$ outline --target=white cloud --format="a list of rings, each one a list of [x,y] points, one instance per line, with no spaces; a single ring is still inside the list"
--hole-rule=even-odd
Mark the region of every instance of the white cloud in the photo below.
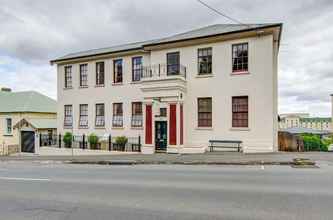
[[[55,68],[49,66],[48,60],[76,51],[109,46],[116,44],[155,38],[185,31],[201,26],[216,23],[230,23],[226,19],[213,13],[194,0],[171,0],[167,1],[149,0],[136,1],[126,0],[59,0],[55,1],[37,0],[1,0],[0,19],[1,32],[0,37],[0,55],[6,55],[0,58],[0,84],[4,84],[18,90],[34,89],[55,97],[56,91]],[[333,1],[329,0],[233,0],[228,1],[212,0],[206,0],[207,3],[244,22],[252,23],[275,22],[284,22],[284,27],[279,66],[279,106],[280,112],[292,112],[299,111],[322,115],[330,115],[329,95],[332,91],[333,75],[333,57],[331,37],[333,33],[333,28],[330,24],[333,17]]]

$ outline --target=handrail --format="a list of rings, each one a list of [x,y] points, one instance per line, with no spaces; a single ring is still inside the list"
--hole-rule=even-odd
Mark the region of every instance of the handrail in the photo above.
[[[142,70],[142,74],[141,77],[144,78],[157,78],[164,77],[177,76],[181,76],[185,78],[186,80],[186,67],[180,64],[168,64],[170,65],[164,64],[157,64],[149,66],[144,66]]]

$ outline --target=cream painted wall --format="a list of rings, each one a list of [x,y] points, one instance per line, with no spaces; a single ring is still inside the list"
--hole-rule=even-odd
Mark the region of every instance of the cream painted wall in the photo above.
[[[6,135],[5,132],[5,125],[6,125],[5,121],[8,117],[12,119],[12,125],[14,128],[14,125],[22,119],[24,118],[28,119],[32,119],[39,118],[37,119],[44,118],[48,118],[52,119],[56,118],[56,114],[54,113],[0,113],[0,144],[13,145],[19,144],[19,134],[18,129],[12,129],[12,134],[10,135]]]
[[[221,42],[164,50],[154,51],[144,56],[144,65],[166,64],[166,53],[180,51],[180,63],[187,67],[186,93],[184,100],[184,152],[203,152],[207,148],[209,139],[222,139],[243,140],[245,152],[269,152],[277,150],[277,46],[272,35]],[[64,65],[58,65],[58,130],[61,134],[67,130],[63,128],[64,105],[72,103],[74,111],[74,124],[73,129],[68,129],[76,134],[85,134],[93,132],[100,134],[125,135],[130,136],[143,135],[143,130],[130,129],[131,101],[143,101],[143,93],[140,89],[140,83],[131,83],[131,56],[125,56],[124,61],[124,85],[112,85],[113,65],[112,58],[105,59],[105,87],[95,89],[95,65],[97,61],[88,62],[88,80],[89,88],[79,89],[79,64],[72,64],[73,89],[64,89]],[[231,109],[232,96],[245,96],[249,96],[249,129],[232,129],[232,113]],[[249,42],[249,74],[241,75],[232,75],[232,43]],[[213,125],[211,129],[197,129],[197,97],[212,97],[213,105]],[[208,77],[199,77],[197,71],[197,48],[212,47],[213,51],[213,75]],[[111,129],[112,102],[124,102],[124,129]],[[106,115],[106,124],[105,129],[94,129],[95,103],[105,103]],[[89,104],[89,129],[78,129],[79,104]]]

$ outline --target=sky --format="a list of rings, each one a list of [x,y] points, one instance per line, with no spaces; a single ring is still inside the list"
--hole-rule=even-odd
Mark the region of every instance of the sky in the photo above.
[[[11,87],[14,91],[35,90],[56,99],[56,67],[49,64],[50,60],[64,55],[68,53],[163,37],[183,32],[203,26],[220,23],[232,23],[231,21],[213,12],[202,5],[196,0],[109,0],[0,0],[0,86]],[[331,116],[330,96],[333,92],[333,29],[333,0],[203,0],[208,4],[243,23],[265,23],[280,22],[284,23],[279,58],[279,113],[307,112],[314,116]]]

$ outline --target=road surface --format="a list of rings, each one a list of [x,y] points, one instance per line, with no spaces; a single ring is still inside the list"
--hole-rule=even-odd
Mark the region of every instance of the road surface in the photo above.
[[[91,219],[95,220],[104,219],[125,220],[134,219],[138,220],[203,219],[300,219],[333,219],[333,164],[321,164],[321,169],[297,169],[286,166],[198,166],[164,165],[112,166],[57,164],[51,163],[19,162],[0,162],[0,219],[45,219],[49,220],[58,219]]]

